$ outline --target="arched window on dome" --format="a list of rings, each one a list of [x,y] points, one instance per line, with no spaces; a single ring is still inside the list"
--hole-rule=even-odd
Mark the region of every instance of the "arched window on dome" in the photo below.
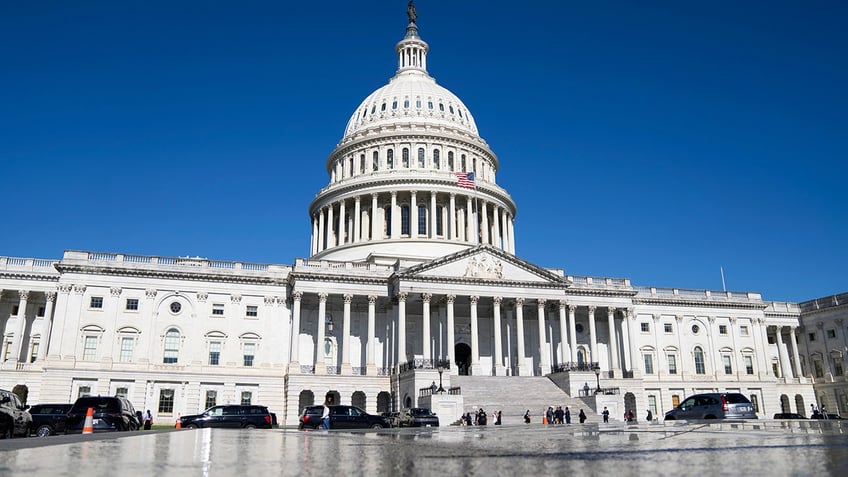
[[[387,154],[387,168],[391,170],[392,169],[394,169],[393,153],[393,149],[388,149]]]
[[[371,116],[372,114],[373,116],[376,111],[376,104],[374,105],[372,105],[371,114]]]
[[[461,171],[463,172],[467,172],[467,165],[466,156],[467,155],[463,154],[461,156]]]
[[[427,217],[427,207],[423,205],[418,205],[418,216],[417,233],[422,236],[427,236],[427,226],[428,222]]]
[[[379,165],[379,158],[378,151],[374,151],[373,154],[372,167],[372,171],[378,171]]]
[[[450,106],[449,107],[449,111],[452,116],[454,113],[454,109],[452,105]]]
[[[462,118],[463,117],[462,110],[458,108],[458,111],[457,109],[460,118]]]
[[[403,105],[404,109],[408,109],[409,107],[409,99],[405,97]]]
[[[364,174],[366,170],[366,158],[365,154],[361,154],[360,159],[360,174]]]
[[[384,101],[381,106],[381,112],[387,111],[386,110],[386,102]]]
[[[417,98],[415,104],[417,109],[420,109],[422,104],[420,98]]]
[[[704,355],[703,350],[699,347],[695,347],[694,351],[694,355],[695,373],[699,375],[705,375],[705,368]]]
[[[390,237],[391,233],[392,225],[392,215],[391,206],[385,206],[383,209],[384,220],[383,237]]]
[[[401,234],[408,236],[410,233],[410,209],[409,205],[401,205]]]
[[[402,151],[402,167],[405,168],[409,168],[409,149],[407,148],[403,148]]]
[[[434,107],[433,104],[432,100],[428,100],[428,109],[433,110]]]
[[[444,104],[440,102],[439,105],[439,109],[442,113],[443,112],[445,111]]]
[[[349,176],[347,177],[352,177],[354,174],[354,158],[352,155],[349,159]]]
[[[445,208],[439,204],[436,209],[436,236],[444,236],[443,223],[444,222],[443,217]]]
[[[448,168],[452,173],[454,170],[454,155],[453,151],[449,151],[448,154]]]
[[[436,170],[440,169],[440,151],[437,149],[433,151],[433,166]]]
[[[392,109],[395,110],[397,109],[398,105],[398,103],[396,99],[392,101]]]
[[[425,168],[425,151],[423,148],[419,148],[418,151],[418,168],[422,168],[421,169]]]

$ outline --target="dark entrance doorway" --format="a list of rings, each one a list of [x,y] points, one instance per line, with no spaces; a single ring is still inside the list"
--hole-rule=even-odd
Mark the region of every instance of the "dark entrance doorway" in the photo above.
[[[471,349],[467,344],[461,343],[455,344],[455,356],[457,369],[460,375],[469,375],[471,360]]]

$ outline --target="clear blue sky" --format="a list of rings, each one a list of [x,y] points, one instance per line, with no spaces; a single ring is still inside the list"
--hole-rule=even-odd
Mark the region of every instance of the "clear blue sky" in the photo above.
[[[564,268],[568,274],[631,278],[637,286],[721,289],[720,266],[724,267],[728,290],[760,291],[766,299],[797,301],[848,291],[846,163],[848,140],[848,3],[841,1],[728,1],[706,2],[418,0],[420,34],[430,45],[429,72],[464,101],[501,163],[498,180],[517,201],[517,256],[542,266]],[[394,47],[406,28],[406,0],[314,1],[6,1],[0,3],[0,176],[5,212],[0,237],[0,255],[59,259],[64,249],[73,249],[289,264],[309,253],[308,203],[328,179],[323,166],[358,103],[392,76],[396,67]]]

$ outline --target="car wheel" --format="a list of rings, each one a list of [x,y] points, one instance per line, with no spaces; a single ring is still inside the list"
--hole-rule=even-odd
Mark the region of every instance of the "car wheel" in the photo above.
[[[675,418],[671,416],[668,416],[663,419],[666,421],[674,421],[675,419]]]
[[[14,437],[14,423],[12,422],[8,422],[5,429],[0,437],[0,439],[10,439]]]
[[[187,424],[185,427],[185,428],[190,429],[197,429],[198,427],[197,425],[192,423],[193,424]]]
[[[38,437],[47,437],[53,435],[53,429],[48,425],[44,424],[42,425],[41,425],[36,429],[35,434]]]
[[[384,427],[383,425],[376,423],[372,425],[371,424],[371,429],[383,429]]]
[[[704,417],[704,419],[709,420],[716,419],[716,416],[708,415]]]
[[[252,424],[248,424],[243,427],[246,429],[256,429],[256,425]]]

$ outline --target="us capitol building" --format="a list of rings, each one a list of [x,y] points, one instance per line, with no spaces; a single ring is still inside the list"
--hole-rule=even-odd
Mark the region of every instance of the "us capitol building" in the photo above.
[[[27,385],[29,402],[71,402],[83,394],[126,395],[138,409],[151,409],[159,423],[220,403],[266,404],[286,424],[295,424],[301,408],[324,400],[357,405],[370,412],[386,412],[419,405],[437,408],[444,426],[480,404],[504,409],[505,422],[519,422],[518,408],[540,413],[546,405],[578,404],[594,415],[608,405],[615,420],[631,409],[641,418],[647,408],[659,417],[691,393],[714,391],[740,392],[751,398],[761,419],[782,411],[809,415],[810,404],[825,404],[830,412],[848,413],[848,394],[843,357],[847,349],[848,293],[797,303],[763,301],[760,293],[660,288],[634,285],[626,278],[576,276],[530,263],[516,256],[515,201],[497,182],[499,159],[478,132],[473,115],[460,99],[427,74],[428,45],[419,35],[416,13],[411,3],[405,35],[395,48],[399,67],[388,83],[370,94],[352,114],[340,141],[325,162],[328,180],[309,206],[311,225],[310,257],[285,265],[66,250],[61,260],[0,257],[0,328],[3,332],[0,388]]]

